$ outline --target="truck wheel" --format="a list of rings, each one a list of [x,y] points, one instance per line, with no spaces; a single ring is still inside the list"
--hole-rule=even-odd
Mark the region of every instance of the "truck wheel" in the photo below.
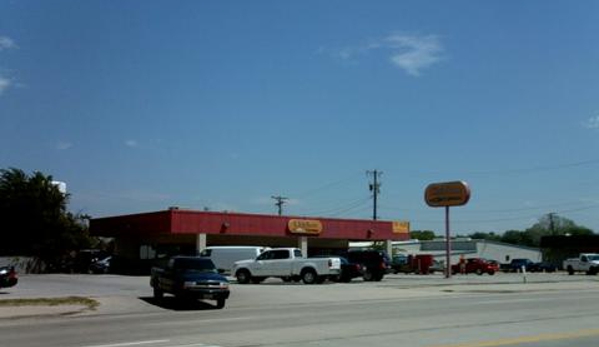
[[[574,273],[574,268],[573,270],[572,266],[568,266],[567,269],[567,271],[569,275],[573,275]]]
[[[364,281],[373,281],[374,277],[372,270],[366,269],[363,274],[363,277]]]
[[[221,309],[225,307],[225,303],[227,301],[224,299],[218,299],[217,302],[216,308],[219,309]]]
[[[304,284],[314,284],[317,280],[317,276],[316,272],[312,269],[306,269],[302,271],[301,276],[302,280]]]
[[[477,275],[482,275],[483,273],[482,269],[477,269],[476,272]]]
[[[163,298],[164,297],[164,293],[161,289],[154,287],[153,290],[153,295],[154,299],[159,300]]]
[[[251,275],[249,271],[245,269],[241,269],[236,272],[236,278],[238,283],[241,284],[245,284],[249,283],[251,279]]]

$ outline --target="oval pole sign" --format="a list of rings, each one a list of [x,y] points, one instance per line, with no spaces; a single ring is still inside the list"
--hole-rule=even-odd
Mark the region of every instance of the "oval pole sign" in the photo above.
[[[470,189],[467,183],[462,181],[456,181],[452,182],[436,183],[428,185],[425,191],[425,200],[428,205],[432,207],[436,207],[459,206],[464,205],[470,200]]]

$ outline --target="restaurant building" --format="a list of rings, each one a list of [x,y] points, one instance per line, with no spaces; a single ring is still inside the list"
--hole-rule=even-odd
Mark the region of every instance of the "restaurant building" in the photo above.
[[[298,216],[286,216],[190,210],[174,207],[160,211],[91,219],[90,224],[90,232],[92,236],[109,237],[114,239],[115,255],[121,262],[130,264],[147,263],[176,254],[199,254],[206,246],[223,245],[241,245],[300,248],[305,256],[316,254],[337,254],[348,249],[350,241],[382,241],[391,254],[391,241],[409,240],[409,222],[401,221],[393,221],[342,219]]]

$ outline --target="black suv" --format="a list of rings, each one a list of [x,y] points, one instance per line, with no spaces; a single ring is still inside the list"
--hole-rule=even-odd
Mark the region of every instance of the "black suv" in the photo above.
[[[366,281],[381,281],[386,273],[389,273],[391,269],[391,262],[386,252],[377,250],[350,250],[347,255],[347,258],[350,263],[360,264],[363,271],[363,279]]]

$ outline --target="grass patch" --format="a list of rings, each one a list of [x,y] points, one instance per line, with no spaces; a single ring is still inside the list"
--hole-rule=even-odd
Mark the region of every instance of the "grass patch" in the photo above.
[[[6,299],[0,300],[0,307],[30,306],[48,306],[71,305],[79,305],[86,306],[87,309],[91,310],[95,310],[99,305],[98,301],[85,297],[70,296],[72,297],[54,298],[40,298]]]

